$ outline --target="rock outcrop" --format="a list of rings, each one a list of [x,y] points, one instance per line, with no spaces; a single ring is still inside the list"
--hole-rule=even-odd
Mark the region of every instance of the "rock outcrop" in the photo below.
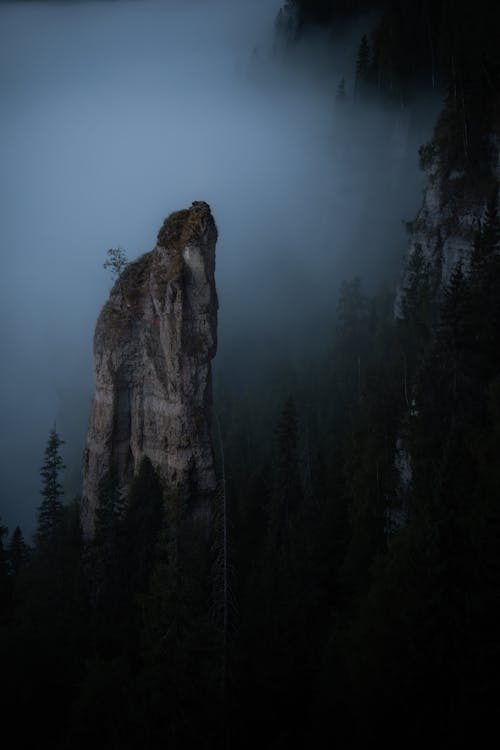
[[[211,410],[212,404],[211,361],[216,352],[217,298],[214,278],[217,231],[209,206],[203,202],[194,202],[191,208],[174,213],[165,221],[159,232],[155,248],[127,266],[115,283],[97,321],[94,340],[95,390],[84,457],[81,519],[84,536],[91,539],[95,529],[95,517],[101,483],[113,470],[121,496],[125,497],[132,479],[144,457],[148,457],[166,486],[184,486],[191,512],[199,515],[207,512],[208,500],[216,485],[216,478],[211,437]]]
[[[409,225],[410,239],[408,250],[404,258],[401,277],[396,294],[394,312],[396,318],[405,319],[405,297],[412,286],[416,275],[421,274],[428,299],[426,303],[428,317],[427,324],[431,326],[439,319],[439,306],[454,271],[459,264],[466,276],[471,272],[473,254],[479,231],[487,222],[487,207],[493,196],[499,197],[494,188],[500,181],[500,138],[493,132],[490,136],[490,159],[482,165],[469,166],[469,170],[445,169],[437,147],[431,143],[431,154],[425,165],[428,175],[428,182],[424,191],[423,202],[415,220]],[[408,409],[397,438],[395,461],[395,466],[398,477],[397,500],[390,514],[389,523],[392,529],[400,528],[407,520],[407,496],[412,484],[413,470],[411,449],[408,440],[408,424],[418,412],[418,402],[412,382],[406,384]]]
[[[488,194],[492,179],[500,180],[500,145],[497,139],[492,138],[492,153],[491,176],[489,181],[483,178],[483,183],[477,178],[473,179],[466,171],[452,170],[443,174],[443,167],[437,154],[427,164],[428,181],[424,193],[422,206],[415,219],[410,225],[410,240],[395,301],[395,317],[403,317],[402,300],[405,288],[410,284],[412,257],[419,250],[425,262],[431,285],[439,296],[440,291],[448,282],[458,263],[462,264],[464,272],[468,273],[476,234],[485,214]]]

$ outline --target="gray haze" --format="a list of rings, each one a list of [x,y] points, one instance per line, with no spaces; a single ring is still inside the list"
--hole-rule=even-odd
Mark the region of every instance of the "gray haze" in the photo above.
[[[95,320],[111,283],[102,265],[107,247],[122,245],[131,259],[153,247],[158,228],[167,214],[200,199],[210,203],[219,227],[217,278],[221,309],[219,368],[250,361],[254,342],[293,347],[301,337],[328,337],[327,323],[341,279],[359,274],[372,282],[395,277],[405,244],[402,219],[412,219],[419,205],[422,179],[417,167],[417,148],[429,135],[436,106],[421,107],[419,118],[407,111],[384,112],[371,105],[337,107],[334,94],[341,75],[346,77],[349,93],[361,27],[344,30],[337,43],[333,62],[321,37],[303,45],[293,61],[273,47],[274,19],[281,0],[140,0],[128,2],[0,4],[0,284],[1,336],[0,405],[0,514],[11,529],[19,522],[28,533],[33,529],[39,486],[38,469],[52,422],[66,441],[67,489],[78,492],[80,459],[92,391],[92,337]]]

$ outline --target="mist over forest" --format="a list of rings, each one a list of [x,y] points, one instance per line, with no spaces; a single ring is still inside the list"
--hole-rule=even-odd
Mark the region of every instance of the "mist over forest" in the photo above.
[[[15,3],[2,6],[0,32],[2,122],[1,171],[2,320],[2,512],[7,523],[32,528],[38,499],[38,468],[46,435],[54,420],[66,440],[67,492],[79,494],[81,458],[92,390],[92,338],[95,321],[111,283],[102,267],[107,247],[122,246],[131,260],[152,247],[164,216],[198,199],[209,201],[218,225],[217,278],[220,307],[218,370],[240,380],[269,365],[270,351],[299,361],[311,341],[323,348],[331,343],[328,326],[334,315],[339,282],[359,274],[371,289],[385,279],[394,285],[407,242],[403,221],[414,218],[424,181],[418,166],[417,147],[429,137],[440,98],[423,94],[405,107],[365,102],[337,103],[336,91],[342,77],[353,94],[357,44],[369,20],[362,18],[343,25],[333,36],[311,31],[292,52],[274,39],[274,24],[280,3],[266,1],[63,3]]]
[[[481,747],[496,731],[499,686],[500,376],[500,5],[487,0],[307,0],[0,0],[0,352],[0,654],[4,737],[53,748],[242,750],[316,747],[401,746]]]

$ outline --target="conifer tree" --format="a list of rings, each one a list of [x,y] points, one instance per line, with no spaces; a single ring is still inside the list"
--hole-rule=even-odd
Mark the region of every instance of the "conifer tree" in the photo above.
[[[464,360],[471,346],[472,322],[469,283],[463,272],[461,262],[455,269],[444,292],[444,297],[440,312],[437,334],[437,343],[441,374],[445,377],[451,392],[453,402],[456,402],[460,394],[460,386],[464,387],[465,371],[465,364]]]
[[[345,102],[347,98],[346,87],[346,83],[344,78],[342,78],[338,85],[336,94],[336,98],[337,102],[341,102],[341,103]]]
[[[475,236],[474,245],[471,261],[471,265],[473,273],[481,273],[485,262],[500,248],[500,219],[498,215],[498,199],[499,189],[497,182],[487,202],[486,209],[483,221],[479,223],[479,226]]]
[[[499,187],[497,182],[494,188],[487,203],[482,234],[483,238],[483,247],[486,254],[491,254],[497,251],[500,245],[500,221],[498,213],[498,209]]]
[[[148,457],[144,457],[141,462],[138,473],[133,479],[125,508],[122,511],[120,501],[115,502],[116,523],[120,521],[123,514],[122,529],[122,543],[124,560],[121,564],[127,575],[129,589],[133,595],[145,593],[148,585],[153,565],[164,513],[163,488],[159,478],[151,462]]]
[[[124,503],[119,490],[115,468],[112,466],[102,479],[99,486],[99,501],[96,509],[95,520],[95,533],[92,552],[92,561],[95,593],[100,600],[108,599],[107,604],[111,604],[111,598],[108,594],[113,588],[113,596],[118,595],[116,577],[119,572],[119,561],[121,529]]]
[[[235,603],[233,595],[233,573],[230,549],[230,528],[227,490],[224,448],[219,420],[217,419],[221,466],[221,478],[214,499],[212,524],[213,528],[213,552],[214,558],[212,566],[212,610],[215,626],[220,633],[222,642],[221,655],[221,680],[222,688],[225,698],[227,671],[227,652],[230,624],[230,620],[235,611]]]
[[[361,398],[361,370],[366,364],[365,359],[371,344],[369,307],[368,300],[363,293],[361,281],[358,276],[351,280],[342,282],[339,292],[339,298],[337,306],[337,331],[336,354],[339,379],[343,384],[346,400],[351,401],[354,390],[358,403]]]
[[[198,715],[204,714],[203,725],[206,732],[215,718],[209,714],[215,679],[213,662],[215,649],[209,624],[209,594],[205,597],[206,584],[209,583],[204,564],[204,548],[207,542],[203,534],[197,534],[196,521],[188,514],[186,491],[180,486],[171,490],[165,500],[165,518],[156,550],[156,560],[151,574],[149,591],[141,597],[143,626],[141,635],[143,664],[142,678],[147,685],[155,684],[155,702],[151,705],[150,731],[173,747],[191,746],[197,733],[196,722],[201,720]]]
[[[0,520],[0,580],[5,578],[7,575],[7,558],[3,544],[3,538],[8,535],[8,528],[1,523],[1,517]]]
[[[275,24],[276,31],[283,36],[286,41],[291,41],[297,38],[298,25],[299,23],[298,10],[294,1],[295,0],[286,0],[283,7],[279,9]]]
[[[430,270],[421,245],[417,244],[409,259],[408,270],[401,303],[402,320],[400,325],[401,341],[405,362],[405,380],[408,381],[412,378],[419,361],[421,361],[430,341],[430,330],[434,321],[435,309],[434,303],[435,281],[430,275]],[[409,394],[409,389],[405,386],[405,391]]]
[[[414,250],[409,256],[408,267],[407,280],[403,290],[404,294],[402,302],[402,311],[405,319],[424,325],[425,313],[425,307],[430,293],[429,282],[429,268],[421,245],[417,244]]]
[[[366,318],[368,307],[368,301],[363,293],[361,281],[360,277],[356,277],[349,281],[343,281],[340,286],[339,299],[337,307],[337,315],[339,323],[338,331],[341,336],[348,336],[360,334],[360,326]]]
[[[30,548],[25,542],[22,532],[19,526],[17,526],[14,531],[8,547],[8,554],[9,568],[12,574],[17,575],[26,567],[29,561],[30,553]]]
[[[64,507],[61,499],[63,495],[63,488],[60,482],[60,475],[65,467],[63,460],[60,454],[60,449],[64,442],[60,438],[54,425],[50,432],[44,456],[44,461],[40,470],[40,474],[42,478],[42,488],[40,492],[43,498],[38,510],[38,522],[36,536],[38,545],[43,546],[53,540],[62,520]]]
[[[365,92],[370,80],[370,48],[367,35],[364,34],[361,39],[358,51],[356,65],[355,88],[356,94],[361,95]]]
[[[277,425],[275,433],[275,451],[273,501],[271,524],[272,531],[278,545],[283,544],[287,547],[289,540],[290,526],[293,516],[299,508],[302,495],[298,453],[298,423],[294,400],[290,397],[286,402]]]

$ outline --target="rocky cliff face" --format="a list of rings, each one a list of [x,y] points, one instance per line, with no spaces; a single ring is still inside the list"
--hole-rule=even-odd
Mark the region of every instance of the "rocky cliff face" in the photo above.
[[[433,311],[426,323],[432,326],[438,320],[439,306],[443,299],[443,292],[459,263],[466,276],[471,270],[471,262],[479,230],[484,228],[487,223],[487,204],[496,194],[493,189],[500,180],[500,136],[496,132],[489,134],[490,158],[486,164],[470,166],[468,171],[446,170],[436,149],[427,164],[428,180],[421,207],[414,222],[410,226],[410,240],[395,300],[395,316],[400,319],[405,317],[404,297],[412,285],[412,275],[416,273],[416,266],[428,283],[427,291]],[[412,382],[408,386],[408,408],[396,444],[395,466],[399,479],[398,494],[399,508],[397,504],[389,520],[393,530],[398,528],[406,522],[406,497],[411,487],[413,471],[411,451],[408,442],[408,424],[418,412],[418,404]],[[419,264],[415,263],[417,255],[421,256]]]
[[[472,178],[464,171],[452,170],[443,175],[443,168],[437,154],[427,164],[428,182],[424,192],[422,205],[415,220],[409,226],[410,240],[395,301],[395,317],[403,317],[402,302],[405,287],[409,286],[412,263],[411,258],[418,250],[422,252],[427,272],[437,293],[446,285],[458,263],[462,264],[464,272],[468,272],[476,234],[485,214],[488,192],[494,179],[500,180],[500,153],[498,139],[494,137],[491,146],[493,155],[489,179]]]
[[[94,532],[100,485],[113,469],[121,495],[125,496],[143,457],[148,457],[162,479],[170,486],[183,484],[193,513],[205,513],[216,482],[211,436],[211,361],[216,351],[217,299],[214,277],[217,230],[208,203],[194,202],[191,208],[174,213],[165,221],[159,232],[155,248],[127,266],[114,285],[97,321],[94,340],[95,390],[84,457],[81,519],[85,538],[91,538]]]

